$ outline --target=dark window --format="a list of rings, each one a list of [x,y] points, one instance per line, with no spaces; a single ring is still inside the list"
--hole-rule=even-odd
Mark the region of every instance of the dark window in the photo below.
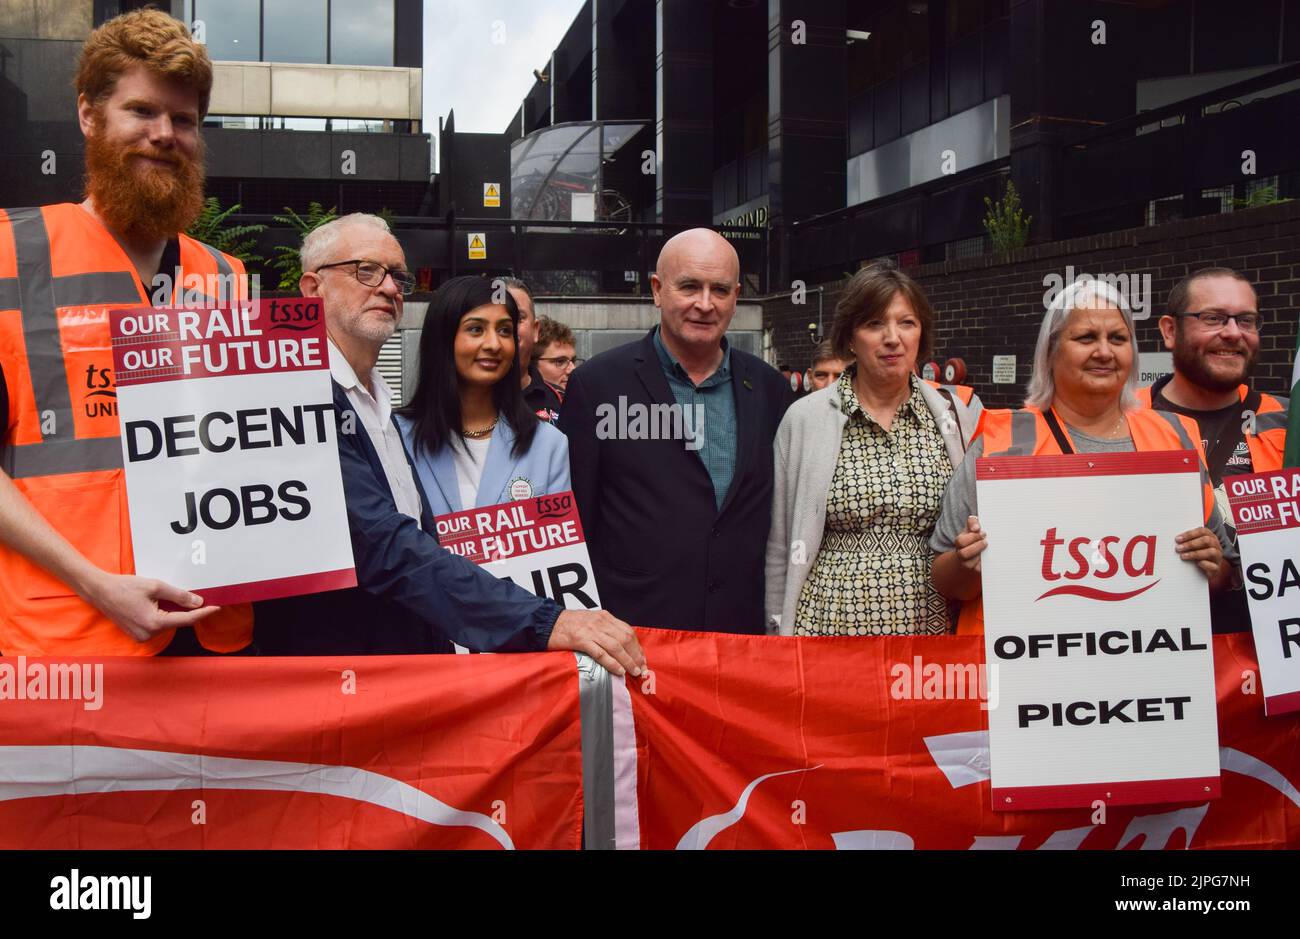
[[[867,91],[851,99],[848,104],[849,116],[849,156],[853,156],[873,148],[873,104],[871,91]]]
[[[890,79],[875,88],[874,103],[875,146],[879,146],[893,140],[899,136],[900,117],[899,106],[899,81]]]
[[[1007,74],[1010,54],[1010,28],[1009,19],[987,26],[984,31],[984,100],[998,97],[1008,90]]]
[[[327,0],[273,0],[264,4],[263,60],[273,62],[300,63],[327,63],[326,35],[327,21]]]
[[[210,58],[214,60],[245,61],[259,61],[261,56],[260,43],[260,0],[194,0],[194,23],[200,24]]]
[[[901,110],[901,133],[906,135],[926,125],[929,121],[929,64],[924,62],[906,69],[903,74]]]
[[[1140,80],[1190,74],[1192,5],[1184,3],[1169,3],[1162,6],[1137,9],[1137,44],[1144,51],[1136,58],[1137,76]]]
[[[1194,68],[1196,73],[1269,65],[1278,62],[1278,32],[1280,24],[1280,0],[1257,0],[1246,8],[1237,0],[1196,0],[1194,12]]]
[[[330,62],[334,64],[392,66],[394,53],[394,10],[392,4],[376,4],[371,0],[330,0]]]
[[[1283,17],[1283,61],[1289,62],[1300,59],[1300,0],[1285,0]]]
[[[949,69],[950,113],[955,114],[981,103],[984,98],[981,54],[982,36],[978,33],[973,33],[951,45],[949,52]]]

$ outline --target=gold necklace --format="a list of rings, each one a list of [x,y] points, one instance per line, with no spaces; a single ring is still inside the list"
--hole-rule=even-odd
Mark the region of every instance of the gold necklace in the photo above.
[[[469,439],[480,439],[490,434],[498,423],[499,417],[494,418],[490,425],[483,429],[474,431],[462,431],[462,437]]]

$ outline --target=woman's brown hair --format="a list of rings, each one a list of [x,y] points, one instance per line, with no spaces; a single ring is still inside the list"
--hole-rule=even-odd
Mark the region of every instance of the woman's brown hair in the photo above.
[[[902,293],[912,308],[921,324],[921,334],[917,357],[918,363],[927,360],[933,353],[934,312],[924,291],[911,277],[887,263],[874,263],[861,269],[851,278],[835,308],[835,315],[830,334],[830,342],[838,354],[848,361],[854,361],[851,345],[853,334],[863,324],[873,319],[883,317],[896,294]]]

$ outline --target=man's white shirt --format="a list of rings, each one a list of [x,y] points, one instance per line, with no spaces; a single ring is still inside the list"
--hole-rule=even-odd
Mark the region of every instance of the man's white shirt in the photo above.
[[[328,344],[331,376],[344,390],[347,398],[354,408],[378,455],[394,497],[397,509],[419,522],[421,513],[421,504],[412,469],[407,460],[400,432],[391,420],[392,404],[390,389],[377,368],[371,370],[370,381],[374,391],[373,396],[358,379],[354,370],[331,339]]]

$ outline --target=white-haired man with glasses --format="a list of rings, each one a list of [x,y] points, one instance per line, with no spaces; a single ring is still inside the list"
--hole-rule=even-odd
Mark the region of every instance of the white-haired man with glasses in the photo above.
[[[1194,271],[1177,283],[1170,292],[1167,312],[1158,322],[1166,349],[1173,353],[1174,373],[1137,392],[1143,406],[1191,417],[1199,427],[1216,501],[1230,532],[1236,535],[1223,481],[1226,477],[1276,470],[1282,467],[1288,415],[1288,399],[1253,390],[1248,383],[1258,357],[1263,320],[1255,291],[1246,276],[1228,267],[1211,267]],[[1251,629],[1247,603],[1238,572],[1231,589],[1212,595],[1211,611],[1214,632],[1244,631]]]
[[[548,598],[538,597],[441,548],[436,537],[432,517],[391,414],[391,391],[376,367],[380,349],[401,322],[404,298],[415,288],[401,247],[382,218],[355,212],[307,234],[301,250],[303,296],[321,298],[327,333],[339,433],[338,444],[358,588],[264,602],[256,607],[255,640],[263,655],[411,654],[452,652],[452,642],[482,652],[580,651],[616,674],[640,674],[645,660],[631,627],[603,611],[564,610]]]

